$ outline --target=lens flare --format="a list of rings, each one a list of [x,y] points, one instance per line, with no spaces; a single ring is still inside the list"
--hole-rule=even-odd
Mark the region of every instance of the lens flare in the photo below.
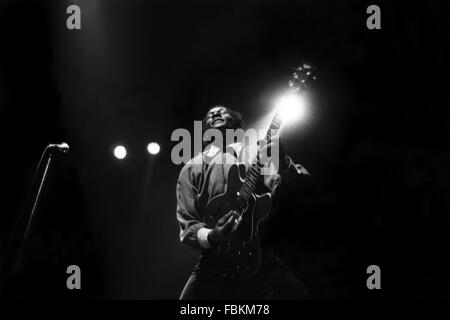
[[[125,147],[120,145],[114,148],[114,155],[117,159],[121,160],[125,158],[127,154],[127,151]]]
[[[152,142],[148,144],[147,149],[147,150],[150,154],[155,155],[159,153],[160,151],[160,146],[159,144],[155,142]]]
[[[306,115],[306,105],[304,97],[296,93],[290,93],[280,97],[276,103],[276,108],[280,117],[284,124],[289,124],[303,119]]]

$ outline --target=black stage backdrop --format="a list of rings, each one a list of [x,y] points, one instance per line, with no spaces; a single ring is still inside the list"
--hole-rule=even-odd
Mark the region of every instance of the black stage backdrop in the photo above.
[[[248,125],[263,117],[270,109],[270,95],[287,83],[291,67],[308,60],[318,68],[318,79],[311,90],[311,119],[303,127],[286,132],[282,138],[289,154],[310,171],[311,176],[288,177],[274,200],[274,215],[265,241],[308,287],[314,299],[377,299],[407,297],[426,299],[449,296],[447,288],[450,283],[447,268],[449,215],[450,119],[447,100],[448,1],[413,2],[383,1],[241,1],[153,1],[137,0],[60,1],[14,0],[0,4],[0,66],[1,158],[0,253],[5,257],[6,245],[26,198],[39,157],[48,143],[68,141],[71,152],[54,157],[23,255],[22,268],[15,276],[2,275],[2,298],[76,298],[177,299],[195,262],[197,253],[179,244],[179,230],[175,214],[175,187],[180,167],[171,162],[171,133],[177,128],[193,129],[193,120],[199,120],[211,105],[221,103],[241,112]],[[82,290],[66,289],[66,267],[75,264],[82,269]],[[366,268],[374,263],[382,269],[382,290],[368,291]],[[366,7],[375,3],[382,9],[381,30],[368,30]],[[73,3],[81,7],[81,30],[66,29],[67,7]],[[113,157],[112,148],[120,143],[128,148],[128,157],[121,162]],[[145,149],[148,141],[156,141],[162,146],[158,156],[150,156]]]

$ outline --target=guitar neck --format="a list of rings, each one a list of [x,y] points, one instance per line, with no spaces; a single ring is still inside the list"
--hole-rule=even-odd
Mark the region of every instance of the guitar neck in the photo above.
[[[256,156],[247,172],[244,182],[239,192],[239,196],[240,200],[244,203],[248,202],[253,193],[258,179],[261,173],[261,168],[265,165],[260,162],[258,155]],[[281,124],[281,120],[277,111],[271,122],[264,139],[265,143],[268,144],[270,143],[272,135],[275,132],[280,128]],[[259,154],[260,148],[259,146],[258,151]]]

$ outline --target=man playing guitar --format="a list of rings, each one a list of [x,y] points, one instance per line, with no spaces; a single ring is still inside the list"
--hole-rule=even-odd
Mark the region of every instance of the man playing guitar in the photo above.
[[[233,143],[224,147],[219,146],[213,142],[206,146],[203,152],[194,157],[182,168],[177,184],[177,217],[180,227],[180,239],[182,243],[201,250],[200,258],[185,286],[180,299],[302,299],[306,297],[306,290],[303,284],[289,271],[288,267],[269,251],[261,248],[258,231],[253,231],[251,239],[239,249],[230,251],[236,242],[228,239],[242,239],[237,235],[242,227],[244,215],[237,210],[222,209],[223,213],[214,218],[210,203],[221,198],[231,186],[230,180],[233,163],[240,163],[240,176],[249,171],[250,165],[244,156],[245,148],[241,142]],[[205,130],[212,128],[219,130],[225,137],[225,129],[241,129],[241,115],[223,106],[216,106],[209,110],[203,122]],[[292,161],[287,155],[281,155],[279,169],[268,175],[259,175],[255,184],[254,193],[259,194],[266,193],[268,197],[268,208],[264,208],[264,212],[270,210],[270,196],[281,182],[280,171],[295,167]],[[273,136],[258,152],[258,164],[275,168],[266,151],[278,143],[278,136]],[[257,206],[258,196],[252,196],[253,212]],[[256,261],[253,265],[254,272],[250,271],[251,263],[247,265],[241,261]],[[227,259],[240,260],[240,263],[229,263]],[[252,259],[251,254],[258,255],[258,260]],[[239,259],[244,254],[248,260]],[[251,241],[251,249],[246,250]],[[233,251],[233,255],[226,254]],[[258,230],[255,226],[252,230]]]

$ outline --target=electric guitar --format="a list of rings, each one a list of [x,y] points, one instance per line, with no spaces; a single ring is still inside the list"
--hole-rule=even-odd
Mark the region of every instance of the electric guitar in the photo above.
[[[221,217],[233,210],[238,212],[242,219],[237,230],[228,236],[224,244],[218,246],[217,250],[212,254],[221,267],[221,277],[231,279],[244,279],[253,276],[257,271],[261,262],[261,249],[259,231],[259,223],[269,212],[271,205],[271,197],[270,193],[258,195],[254,193],[256,183],[260,176],[263,165],[257,157],[251,164],[244,178],[240,176],[238,165],[233,165],[229,168],[226,190],[223,194],[217,196],[210,200],[206,206],[204,222],[212,229]],[[316,78],[313,74],[313,69],[310,65],[305,64],[296,68],[289,83],[289,91],[298,92],[307,88],[309,81]],[[269,143],[273,132],[278,131],[282,123],[277,110],[271,122],[265,138],[266,143]]]

